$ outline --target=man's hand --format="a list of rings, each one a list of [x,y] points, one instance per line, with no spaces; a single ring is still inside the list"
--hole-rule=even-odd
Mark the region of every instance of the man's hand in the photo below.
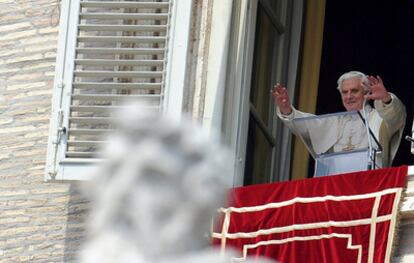
[[[390,102],[391,98],[391,96],[386,89],[381,78],[378,76],[376,77],[372,76],[368,76],[369,84],[368,88],[366,84],[361,83],[364,87],[369,89],[370,92],[363,96],[367,99],[377,100],[381,100],[385,103],[386,103]]]
[[[288,93],[285,87],[278,83],[278,84],[275,85],[273,90],[271,90],[271,94],[276,104],[279,108],[280,112],[284,115],[289,115],[292,111],[292,106],[291,106]]]

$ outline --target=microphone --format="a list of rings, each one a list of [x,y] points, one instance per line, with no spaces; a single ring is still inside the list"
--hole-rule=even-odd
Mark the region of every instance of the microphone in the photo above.
[[[365,125],[368,143],[368,159],[367,170],[370,170],[375,169],[375,153],[373,153],[374,150],[372,144],[372,139],[370,135],[370,131],[369,122],[367,114],[365,104],[366,106],[366,99],[364,99],[363,106],[363,113],[364,117],[363,118],[365,121]],[[359,111],[358,112],[360,115]]]
[[[378,148],[377,150],[382,151],[383,151],[382,145],[381,145],[379,141],[374,134],[370,128],[369,129],[369,133],[371,136],[371,137],[375,142]],[[358,114],[365,126],[366,121],[365,120],[365,119],[359,111],[357,111]]]
[[[407,135],[406,137],[405,135],[405,139],[410,142],[414,143],[414,138],[411,137]]]
[[[413,139],[414,135],[414,132],[413,135],[413,137],[408,136],[409,135],[405,136],[405,138],[406,140],[410,142],[411,142],[411,153],[414,154],[414,137]]]

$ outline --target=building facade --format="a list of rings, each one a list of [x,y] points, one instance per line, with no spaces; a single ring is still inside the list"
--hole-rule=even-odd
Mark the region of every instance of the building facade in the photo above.
[[[129,2],[62,0],[42,0],[36,1],[4,0],[0,2],[0,110],[0,157],[0,262],[76,262],[76,255],[85,235],[84,220],[88,212],[88,203],[81,193],[81,186],[92,174],[93,169],[99,162],[96,157],[100,144],[105,143],[100,134],[113,130],[108,123],[108,110],[121,107],[123,99],[152,101],[150,106],[178,118],[185,113],[228,146],[235,154],[233,185],[273,182],[306,177],[307,165],[302,165],[308,157],[304,147],[296,143],[292,148],[291,135],[273,116],[275,110],[269,95],[270,88],[277,82],[286,83],[296,105],[303,110],[315,111],[320,59],[323,27],[324,1],[216,0],[180,0]],[[414,253],[413,243],[413,208],[408,201],[402,219],[400,239],[395,256],[395,262],[408,262]]]

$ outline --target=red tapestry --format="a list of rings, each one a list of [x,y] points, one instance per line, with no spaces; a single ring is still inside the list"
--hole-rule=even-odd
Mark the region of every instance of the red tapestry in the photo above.
[[[390,262],[393,241],[396,229],[397,216],[402,193],[405,186],[407,174],[407,166],[375,170],[286,182],[249,186],[236,188],[231,191],[231,206],[221,209],[221,217],[220,224],[213,230],[213,242],[223,249],[230,247],[234,248],[240,252],[240,260],[253,256],[268,256],[280,262],[332,263],[337,262],[349,263],[354,262]]]

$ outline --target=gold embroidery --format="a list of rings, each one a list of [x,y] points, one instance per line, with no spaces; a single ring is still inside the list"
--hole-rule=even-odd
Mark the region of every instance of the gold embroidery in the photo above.
[[[352,136],[350,136],[349,135],[348,140],[346,147],[345,147],[341,150],[346,151],[350,151],[355,149],[355,145],[352,144]]]

